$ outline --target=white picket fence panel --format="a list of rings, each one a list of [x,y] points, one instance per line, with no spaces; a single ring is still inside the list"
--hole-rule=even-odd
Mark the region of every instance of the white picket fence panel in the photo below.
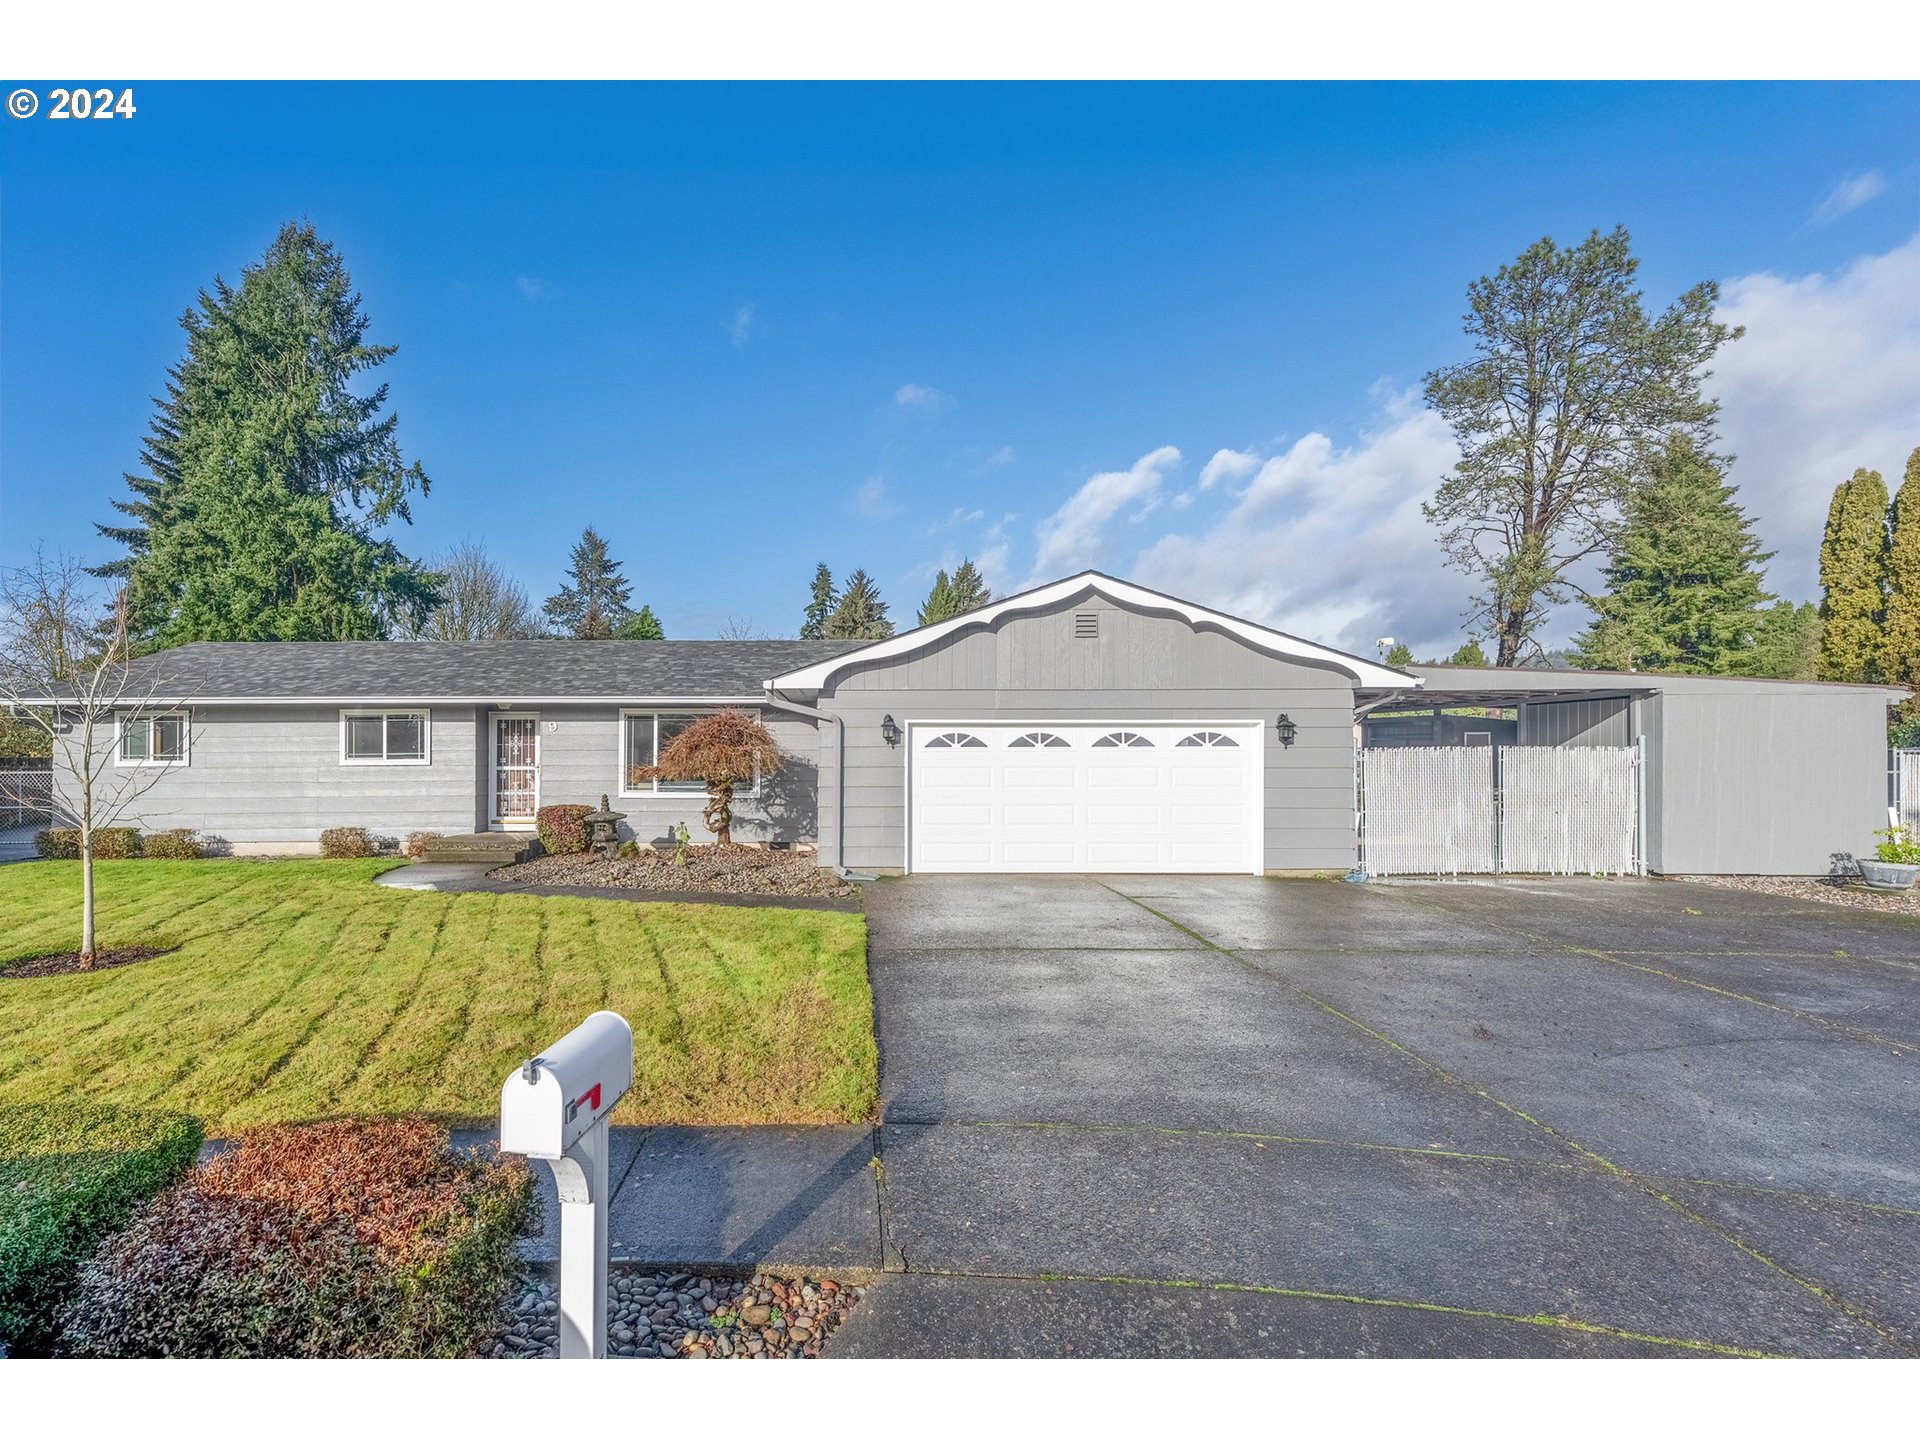
[[[1635,749],[1628,747],[1525,747],[1503,747],[1499,753],[1498,776],[1500,806],[1499,869],[1506,873],[1626,875],[1637,872],[1638,783]]]
[[[1363,869],[1373,875],[1533,873],[1538,874],[1643,874],[1640,834],[1641,777],[1638,747],[1374,747],[1361,750],[1358,774]]]
[[[1920,750],[1895,750],[1890,753],[1890,768],[1893,780],[1891,806],[1897,814],[1899,823],[1913,833],[1920,833]]]
[[[1362,750],[1363,837],[1365,870],[1375,875],[1487,873],[1495,867],[1493,752],[1490,748],[1426,747],[1379,747]]]

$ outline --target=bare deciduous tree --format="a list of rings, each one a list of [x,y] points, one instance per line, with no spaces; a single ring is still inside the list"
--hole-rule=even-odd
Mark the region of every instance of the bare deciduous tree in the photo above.
[[[439,587],[441,601],[409,638],[442,641],[480,641],[539,638],[547,633],[545,624],[522,587],[476,543],[468,542],[457,545],[432,563],[432,571],[445,577]]]
[[[56,813],[76,829],[83,882],[78,969],[93,969],[96,953],[94,852],[98,832],[135,818],[135,804],[165,773],[170,760],[190,753],[186,698],[165,693],[166,667],[158,656],[136,661],[129,643],[129,620],[124,589],[103,602],[77,561],[63,557],[51,561],[37,551],[31,563],[0,575],[0,699],[10,714],[43,732],[50,744]]]

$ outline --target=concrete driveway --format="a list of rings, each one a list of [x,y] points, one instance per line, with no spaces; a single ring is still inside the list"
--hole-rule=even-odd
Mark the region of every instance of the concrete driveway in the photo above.
[[[1914,1355],[1920,1341],[1920,924],[1698,885],[1652,882],[1349,885],[1252,879],[914,877],[870,889],[871,956],[882,1057],[881,1234],[891,1268],[834,1343],[839,1354],[1702,1354]]]

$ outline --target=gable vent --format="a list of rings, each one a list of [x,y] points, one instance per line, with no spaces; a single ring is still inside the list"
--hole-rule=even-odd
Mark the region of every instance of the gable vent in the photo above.
[[[1099,638],[1099,617],[1098,612],[1075,612],[1073,616],[1073,638],[1090,639]]]

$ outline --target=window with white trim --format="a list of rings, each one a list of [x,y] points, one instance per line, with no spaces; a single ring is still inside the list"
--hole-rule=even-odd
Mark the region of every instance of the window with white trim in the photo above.
[[[935,735],[927,741],[923,748],[986,748],[986,742],[975,735],[963,732],[944,732]]]
[[[1210,731],[1201,731],[1190,734],[1177,742],[1177,747],[1194,748],[1224,748],[1237,747],[1239,742],[1230,736],[1220,732]]]
[[[1145,736],[1136,732],[1122,731],[1107,734],[1094,741],[1092,748],[1152,748],[1153,742]]]
[[[341,712],[340,763],[350,765],[422,765],[430,763],[430,713],[424,710],[346,710]]]
[[[1009,748],[1070,748],[1070,744],[1064,737],[1048,732],[1028,732],[1020,735],[1010,742]]]
[[[188,718],[185,712],[171,711],[120,717],[117,747],[117,764],[134,766],[166,766],[187,765],[189,758]]]
[[[633,782],[630,775],[635,768],[659,764],[659,755],[675,735],[703,716],[699,713],[623,711],[621,715],[621,745],[620,794],[627,797],[657,795],[706,794],[705,780],[668,781],[660,780]],[[735,786],[734,798],[758,795],[761,779],[757,755],[752,786]]]

